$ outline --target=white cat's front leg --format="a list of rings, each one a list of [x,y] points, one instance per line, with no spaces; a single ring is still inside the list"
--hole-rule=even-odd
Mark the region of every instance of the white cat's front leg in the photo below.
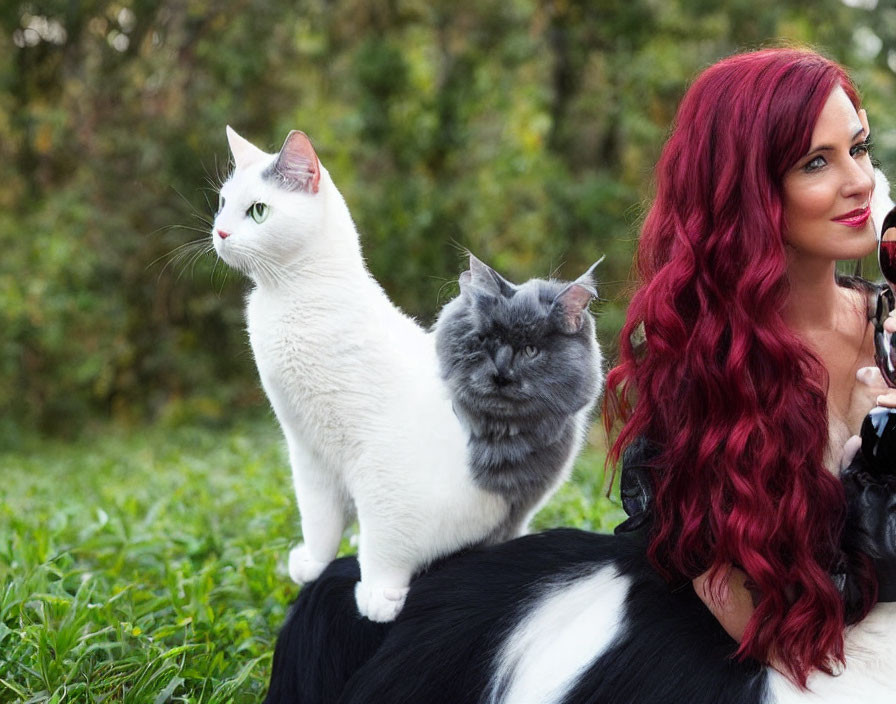
[[[404,564],[402,560],[406,551],[399,537],[385,535],[369,528],[362,519],[359,552],[358,556],[361,570],[361,581],[357,583],[355,590],[356,603],[361,614],[372,621],[387,622],[394,620],[402,608],[409,590],[410,581],[417,566]]]
[[[290,456],[295,492],[300,513],[303,541],[289,552],[288,569],[291,579],[299,585],[314,580],[336,556],[345,526],[345,503],[339,483],[335,477],[329,476],[324,471],[301,446],[290,443]]]

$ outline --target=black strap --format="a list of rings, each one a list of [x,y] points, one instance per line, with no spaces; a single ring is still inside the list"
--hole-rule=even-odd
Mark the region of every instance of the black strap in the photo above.
[[[652,470],[652,461],[658,453],[658,448],[644,437],[640,436],[623,451],[620,481],[620,492],[623,508],[629,518],[615,528],[613,533],[641,542],[645,545],[649,542],[652,525],[652,508],[654,495]]]

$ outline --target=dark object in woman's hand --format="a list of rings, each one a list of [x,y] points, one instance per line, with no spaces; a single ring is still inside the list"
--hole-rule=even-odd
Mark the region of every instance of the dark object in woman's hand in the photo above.
[[[878,577],[878,601],[896,601],[896,413],[880,413],[875,417],[875,411],[887,411],[893,409],[875,409],[866,418],[862,428],[862,449],[840,475],[847,495],[847,518],[843,543],[848,552],[857,551],[868,555],[874,562]]]

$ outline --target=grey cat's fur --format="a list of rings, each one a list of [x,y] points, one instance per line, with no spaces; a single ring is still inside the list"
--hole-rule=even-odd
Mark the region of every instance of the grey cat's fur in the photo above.
[[[502,541],[523,533],[532,515],[568,475],[587,430],[590,413],[603,387],[602,359],[588,305],[597,296],[591,277],[594,266],[574,283],[534,279],[516,287],[471,255],[470,269],[459,276],[461,294],[444,307],[434,328],[441,372],[451,392],[454,410],[469,433],[468,449],[471,469],[478,486],[502,495],[512,506],[508,518],[490,535],[487,542]]]

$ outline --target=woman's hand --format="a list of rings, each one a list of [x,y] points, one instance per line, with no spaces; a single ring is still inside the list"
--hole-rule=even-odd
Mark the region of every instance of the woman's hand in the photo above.
[[[692,583],[696,593],[730,636],[739,643],[742,639],[743,634],[755,608],[752,594],[747,587],[747,573],[731,565],[727,574],[721,574],[714,585],[710,587],[708,571],[695,578]]]
[[[696,593],[730,636],[739,643],[741,642],[746,626],[754,611],[758,593],[754,594],[750,589],[747,574],[739,568],[729,566],[727,577],[722,574],[715,590],[710,588],[708,581],[708,571],[694,579],[692,583]],[[768,655],[766,664],[777,670],[786,677],[790,677],[786,668],[782,666],[780,659],[773,648]]]
[[[875,405],[896,408],[896,389],[890,388],[886,383],[879,369],[870,366],[860,368],[856,375],[858,383],[854,389],[852,407],[862,407],[867,406],[866,413]],[[857,393],[868,398],[865,403],[858,404],[854,401]],[[893,328],[896,332],[896,320],[892,320]],[[889,317],[885,323],[885,327],[890,324],[891,320]]]
[[[889,407],[896,407],[896,389],[888,388],[878,399],[878,405]],[[884,331],[891,336],[896,332],[896,311],[892,311],[883,324]],[[877,373],[882,382],[883,378],[879,371]]]
[[[896,332],[896,311],[891,311],[888,317],[884,322],[883,326],[885,331],[891,334]]]

